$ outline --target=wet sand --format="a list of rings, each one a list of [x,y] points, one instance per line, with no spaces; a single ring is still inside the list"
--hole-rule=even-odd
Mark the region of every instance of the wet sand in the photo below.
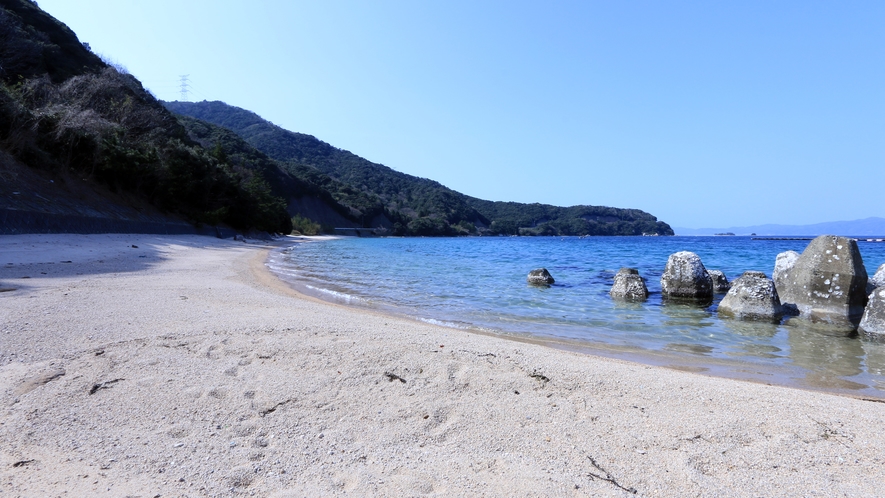
[[[885,478],[885,435],[881,430],[885,404],[835,395],[706,376],[488,336],[327,303],[295,293],[264,268],[267,247],[196,236],[110,235],[25,235],[0,238],[0,328],[0,496],[194,496],[445,495],[666,496],[879,495]]]

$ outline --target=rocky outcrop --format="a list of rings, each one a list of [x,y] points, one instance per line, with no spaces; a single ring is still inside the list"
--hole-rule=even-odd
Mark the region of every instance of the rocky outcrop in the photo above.
[[[866,306],[862,319],[859,326],[860,331],[867,334],[885,337],[885,287],[880,287],[873,292],[869,297],[869,301]]]
[[[670,255],[664,271],[661,277],[662,294],[664,298],[678,300],[688,300],[702,303],[712,301],[713,295],[713,283],[712,279],[699,258],[694,252],[683,251]]]
[[[717,308],[719,315],[724,316],[745,319],[777,321],[783,316],[783,311],[774,282],[761,272],[755,271],[748,271],[732,282],[732,286]]]
[[[537,285],[544,286],[552,284],[556,281],[554,279],[550,274],[546,268],[541,268],[539,269],[535,269],[530,271],[527,277],[527,282],[532,285]]]
[[[885,264],[881,264],[873,277],[869,278],[867,288],[867,294],[869,295],[874,290],[878,288],[885,288]]]
[[[731,285],[728,281],[725,275],[722,271],[718,270],[707,270],[712,280],[713,284],[713,293],[726,293],[730,289]]]
[[[779,255],[775,268],[775,283],[779,297],[784,305],[795,310],[801,315],[812,320],[850,328],[857,325],[863,315],[866,298],[867,274],[855,240],[825,234],[812,240],[802,254],[790,265],[789,260],[792,256]]]
[[[645,281],[639,274],[638,270],[631,268],[621,268],[614,278],[614,283],[610,291],[610,296],[615,299],[634,300],[645,300],[649,294]]]

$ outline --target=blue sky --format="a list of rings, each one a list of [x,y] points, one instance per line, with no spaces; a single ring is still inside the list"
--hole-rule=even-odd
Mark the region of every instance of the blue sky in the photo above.
[[[39,6],[71,27],[93,50],[122,64],[162,100],[179,100],[178,75],[190,74],[192,100],[219,100],[250,110],[287,129],[306,133],[402,172],[433,179],[466,194],[487,199],[567,205],[590,204],[644,209],[676,227],[726,227],[768,223],[805,224],[885,215],[885,44],[885,2],[748,1],[664,2],[373,1],[77,0],[39,0]]]

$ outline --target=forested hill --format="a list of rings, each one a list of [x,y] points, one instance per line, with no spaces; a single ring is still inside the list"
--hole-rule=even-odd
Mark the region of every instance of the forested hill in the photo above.
[[[28,0],[0,0],[0,179],[0,209],[23,220],[22,212],[46,225],[61,217],[77,217],[102,226],[124,226],[126,222],[179,223],[186,221],[196,225],[226,225],[243,231],[251,229],[288,233],[292,227],[285,199],[301,195],[301,184],[277,165],[228,160],[224,155],[208,150],[192,139],[179,121],[131,75],[122,68],[107,64],[78,39],[73,31]],[[275,195],[264,174],[272,174],[284,188]]]
[[[177,114],[189,116],[227,128],[240,135],[250,144],[274,159],[286,163],[294,174],[308,175],[311,171],[329,176],[336,184],[327,186],[340,201],[350,204],[351,200],[344,198],[345,188],[369,197],[377,198],[393,219],[392,233],[399,235],[448,235],[467,234],[488,227],[491,221],[480,214],[466,202],[464,196],[433,181],[408,175],[369,161],[347,151],[336,148],[309,135],[287,131],[264,120],[254,113],[219,102],[165,102],[166,107]]]
[[[200,145],[219,161],[236,167],[249,169],[261,174],[268,184],[272,194],[286,200],[288,209],[292,215],[312,221],[319,226],[306,231],[312,234],[324,227],[390,227],[393,214],[387,213],[377,197],[358,192],[333,180],[329,176],[310,168],[285,165],[269,157],[246,142],[243,138],[226,128],[191,117],[179,115],[178,120],[184,127],[189,137]],[[295,228],[305,232],[303,225]]]
[[[255,113],[220,102],[164,102],[172,112],[206,121],[231,130],[270,157],[288,165],[292,174],[327,174],[336,184],[337,188],[349,188],[369,198],[377,198],[394,222],[393,233],[416,235],[436,235],[474,233],[539,235],[636,235],[647,234],[672,235],[673,231],[667,224],[640,210],[595,206],[558,207],[544,204],[486,201],[461,194],[434,181],[402,173],[332,146],[310,135],[288,131],[263,119]]]
[[[303,134],[286,131],[245,110],[217,102],[162,104],[121,66],[107,63],[79,40],[74,32],[29,0],[0,0],[0,180],[0,211],[31,221],[66,217],[159,223],[187,221],[195,225],[226,225],[237,229],[288,232],[294,222],[302,229],[341,227],[380,227],[400,235],[516,234],[611,234],[672,233],[667,225],[640,211],[584,206],[565,208],[545,205],[491,202],[465,196],[433,181],[403,174]]]

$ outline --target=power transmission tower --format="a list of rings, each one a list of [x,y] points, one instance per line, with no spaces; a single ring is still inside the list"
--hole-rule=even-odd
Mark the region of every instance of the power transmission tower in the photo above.
[[[189,79],[189,75],[180,75],[180,91],[181,101],[189,101],[188,95],[190,91],[189,89],[190,87],[188,77]]]

